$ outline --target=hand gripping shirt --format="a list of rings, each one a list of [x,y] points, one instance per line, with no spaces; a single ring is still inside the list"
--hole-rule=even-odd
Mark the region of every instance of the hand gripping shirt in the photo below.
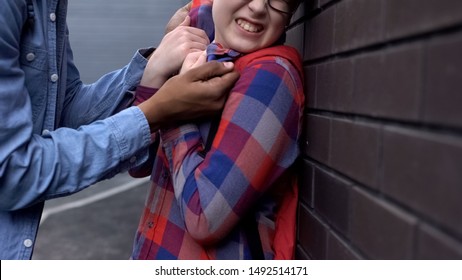
[[[142,112],[136,106],[122,111],[133,97],[125,92],[138,84],[147,61],[138,51],[127,66],[104,76],[93,84],[85,85],[81,82],[78,71],[74,64],[68,37],[66,22],[67,0],[5,0],[1,2],[0,17],[0,259],[27,259],[31,257],[43,207],[45,200],[74,193],[104,178],[108,178],[147,159],[147,148],[151,142],[148,124]]]

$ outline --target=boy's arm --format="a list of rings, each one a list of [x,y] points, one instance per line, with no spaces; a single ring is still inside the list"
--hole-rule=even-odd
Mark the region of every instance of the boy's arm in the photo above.
[[[228,99],[211,149],[204,159],[201,155],[204,144],[197,126],[191,124],[167,131],[162,131],[161,135],[167,155],[172,155],[169,162],[176,196],[188,231],[197,241],[206,244],[217,242],[229,232],[246,212],[257,200],[294,161],[298,155],[298,141],[303,103],[303,95],[301,81],[296,70],[292,66],[283,67],[277,64],[261,62],[246,68],[241,74],[241,78],[236,84]]]

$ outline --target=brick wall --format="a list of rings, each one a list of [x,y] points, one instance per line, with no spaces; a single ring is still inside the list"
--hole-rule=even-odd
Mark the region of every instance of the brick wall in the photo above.
[[[300,196],[297,239],[297,259],[462,259],[462,0],[305,0],[295,16],[288,35],[288,43],[298,48],[304,59],[307,103],[300,159]]]

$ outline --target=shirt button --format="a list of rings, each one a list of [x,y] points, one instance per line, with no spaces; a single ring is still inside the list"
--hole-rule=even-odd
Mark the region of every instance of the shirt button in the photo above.
[[[134,157],[131,157],[129,161],[131,162],[129,163],[135,163],[137,159],[136,156],[132,156]]]
[[[50,134],[50,131],[46,129],[45,128],[42,132],[42,135],[46,135]]]
[[[52,82],[54,82],[58,81],[59,77],[57,74],[52,74],[50,78]]]
[[[33,241],[30,239],[25,239],[23,243],[24,246],[28,248],[29,248],[33,245]]]
[[[50,15],[49,16],[51,21],[54,22],[56,21],[56,14],[54,13],[50,13]]]
[[[33,53],[28,53],[26,56],[26,60],[30,62],[34,60],[35,58],[35,54]]]

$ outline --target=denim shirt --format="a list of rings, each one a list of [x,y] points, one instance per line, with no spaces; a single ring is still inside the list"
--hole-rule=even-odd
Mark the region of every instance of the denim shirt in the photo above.
[[[149,126],[142,112],[136,107],[125,108],[133,96],[126,91],[138,84],[147,61],[139,50],[127,66],[104,76],[93,84],[84,85],[74,64],[72,52],[69,43],[66,22],[67,0],[33,0],[34,12],[33,23],[29,17],[26,0],[2,0],[0,12],[0,259],[31,259],[39,223],[45,200],[75,193],[96,182],[142,163],[147,157],[147,148],[151,142]]]

